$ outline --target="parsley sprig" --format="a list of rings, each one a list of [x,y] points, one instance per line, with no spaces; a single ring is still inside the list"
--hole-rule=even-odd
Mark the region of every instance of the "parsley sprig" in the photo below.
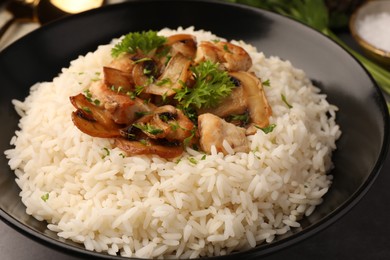
[[[176,90],[175,100],[176,98],[181,106],[185,109],[192,107],[200,109],[201,108],[208,108],[216,106],[225,97],[229,96],[235,86],[227,72],[220,69],[217,63],[216,64],[208,60],[202,62],[195,66],[191,67],[191,71],[193,72],[195,80],[195,85],[190,88],[184,85],[182,89]]]
[[[149,54],[152,50],[156,49],[166,43],[167,38],[162,36],[157,35],[157,31],[148,30],[150,31],[136,32],[132,32],[124,36],[125,37],[112,48],[111,53],[113,57],[117,57],[123,53],[129,53],[133,54],[138,52],[142,52],[144,54]]]

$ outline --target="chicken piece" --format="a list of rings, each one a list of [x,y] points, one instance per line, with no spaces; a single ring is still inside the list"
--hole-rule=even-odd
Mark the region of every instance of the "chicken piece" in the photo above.
[[[196,55],[195,62],[198,63],[205,60],[209,60],[215,63],[217,62],[221,64],[223,68],[229,71],[247,71],[252,65],[252,60],[248,53],[241,47],[228,42],[220,41],[216,42],[206,41],[202,41],[198,46]]]
[[[187,59],[186,57],[179,53],[177,53],[169,62],[161,75],[156,82],[149,85],[145,87],[144,92],[148,94],[152,94],[162,96],[166,96],[168,97],[176,94],[175,89],[181,89],[183,84],[190,78],[191,74],[189,69],[191,64],[191,60]]]
[[[128,125],[132,123],[138,119],[140,114],[151,112],[155,109],[155,105],[145,102],[141,99],[136,97],[131,99],[128,95],[119,91],[114,91],[110,89],[106,85],[99,82],[93,83],[90,88],[90,92],[100,101],[101,106],[109,112],[113,121],[118,124]]]
[[[251,122],[249,127],[247,129],[246,134],[249,135],[254,134],[257,130],[256,126],[262,128],[269,125],[269,118],[272,114],[272,110],[265,95],[262,85],[261,81],[257,77],[251,73],[247,72],[240,71],[238,72],[232,72],[231,75],[238,80],[245,93],[250,118]]]
[[[214,115],[209,113],[205,113],[198,117],[198,125],[200,137],[200,145],[201,149],[207,153],[211,153],[211,148],[214,144],[218,152],[222,152],[226,154],[230,153],[224,148],[223,143],[225,139],[235,152],[249,152],[249,143],[247,139],[245,134],[246,130],[244,128],[238,127]]]

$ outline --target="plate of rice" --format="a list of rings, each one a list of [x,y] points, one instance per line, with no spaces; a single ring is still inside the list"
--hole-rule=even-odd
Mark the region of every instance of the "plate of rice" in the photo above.
[[[85,257],[122,259],[135,258],[173,258],[177,259],[253,257],[275,252],[325,228],[347,212],[365,194],[377,175],[385,157],[388,140],[388,114],[384,98],[371,78],[358,62],[335,43],[315,31],[287,18],[269,12],[238,5],[205,1],[130,1],[59,20],[26,36],[0,53],[1,112],[3,122],[1,143],[3,154],[0,178],[1,202],[0,217],[12,226],[48,246]]]

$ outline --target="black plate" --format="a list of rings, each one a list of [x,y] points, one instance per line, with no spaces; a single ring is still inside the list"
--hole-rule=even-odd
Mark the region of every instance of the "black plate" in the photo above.
[[[225,257],[229,258],[259,256],[274,252],[304,239],[330,225],[354,206],[367,191],[376,177],[385,158],[389,141],[388,136],[389,123],[387,109],[382,95],[372,79],[357,61],[331,40],[311,29],[299,23],[272,13],[237,5],[206,1],[131,1],[120,5],[114,5],[66,18],[37,30],[13,44],[0,53],[0,121],[2,122],[0,143],[2,151],[10,148],[9,141],[17,128],[18,118],[11,104],[11,99],[22,99],[28,95],[29,87],[36,82],[49,81],[59,73],[62,67],[68,67],[70,61],[95,49],[98,45],[107,43],[113,38],[132,31],[157,30],[167,27],[172,28],[194,26],[198,29],[209,30],[227,39],[242,39],[254,45],[268,56],[275,55],[292,62],[294,66],[302,69],[321,86],[322,90],[328,95],[328,100],[339,107],[338,120],[343,133],[333,158],[336,168],[331,172],[334,176],[334,183],[324,200],[312,215],[301,222],[302,227],[276,239],[273,243],[260,245],[254,249]],[[18,195],[19,190],[14,181],[14,174],[8,167],[6,159],[3,154],[0,158],[0,216],[8,224],[24,234],[48,246],[76,255],[112,258],[114,257],[87,251],[81,246],[71,242],[62,242],[40,222],[27,215]]]

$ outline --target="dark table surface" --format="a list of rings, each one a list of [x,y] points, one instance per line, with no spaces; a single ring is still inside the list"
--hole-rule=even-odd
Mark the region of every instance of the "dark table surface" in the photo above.
[[[390,154],[389,154],[378,177],[369,191],[355,207],[338,221],[319,233],[299,243],[274,254],[261,258],[267,260],[272,260],[297,259],[301,260],[312,259],[318,260],[327,259],[340,259],[345,260],[352,259],[373,260],[390,259],[390,210],[389,206],[390,196]],[[0,260],[6,260],[23,259],[36,260],[52,259],[59,260],[80,260],[80,258],[70,256],[46,247],[22,235],[4,223],[0,221]],[[348,33],[340,33],[339,36],[355,49],[358,49]]]

